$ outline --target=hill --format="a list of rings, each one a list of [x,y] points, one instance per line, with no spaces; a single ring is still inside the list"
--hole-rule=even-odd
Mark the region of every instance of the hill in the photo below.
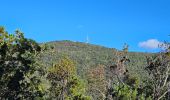
[[[42,62],[43,62],[45,66],[53,66],[50,64],[55,63],[56,63],[58,59],[59,59],[64,55],[68,56],[76,63],[78,75],[82,76],[80,77],[85,77],[85,74],[88,69],[94,68],[98,66],[99,65],[104,65],[106,69],[113,64],[114,64],[113,58],[115,58],[117,50],[114,48],[109,48],[101,46],[90,44],[83,43],[79,42],[74,42],[66,40],[64,41],[56,41],[44,43],[41,45],[46,44],[49,46],[53,47],[53,49],[55,53],[51,54],[51,50],[48,50],[46,54],[45,52],[42,57]],[[130,60],[130,62],[127,67],[128,71],[134,75],[136,75],[143,79],[147,75],[144,69],[144,68],[146,64],[146,56],[153,55],[148,53],[132,52],[128,52],[127,55]]]

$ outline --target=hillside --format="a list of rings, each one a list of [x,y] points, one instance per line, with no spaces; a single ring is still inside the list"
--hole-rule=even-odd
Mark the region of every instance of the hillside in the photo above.
[[[51,55],[50,52],[50,50],[46,53],[43,54],[42,59],[43,57],[42,61],[45,65],[46,66],[52,66],[51,63],[51,62],[56,63],[59,58],[64,55],[68,56],[76,63],[77,67],[78,71],[77,69],[78,74],[82,77],[84,77],[87,70],[88,69],[94,68],[98,66],[99,65],[104,65],[106,69],[111,65],[114,63],[113,60],[114,56],[115,58],[116,49],[112,48],[108,48],[101,46],[89,44],[79,42],[65,41],[55,41],[46,43],[44,43],[54,48],[55,53]],[[130,60],[130,62],[127,67],[130,73],[134,74],[138,76],[143,79],[147,75],[145,72],[144,68],[146,64],[146,56],[151,55],[153,54],[134,52],[129,52],[127,55]]]

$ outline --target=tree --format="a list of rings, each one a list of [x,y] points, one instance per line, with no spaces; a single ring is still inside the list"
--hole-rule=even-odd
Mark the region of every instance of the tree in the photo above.
[[[102,100],[106,98],[105,96],[106,90],[106,84],[105,73],[105,69],[103,65],[99,65],[95,68],[91,69],[88,70],[87,75],[88,87],[88,91],[89,95],[90,95],[94,98],[92,99]]]
[[[30,39],[25,38],[22,32],[18,31],[20,30],[15,31],[15,34],[8,34],[4,27],[0,27],[0,99],[32,99],[36,97],[40,97],[43,95],[42,94],[41,90],[38,89],[40,81],[34,74],[38,68],[38,66],[35,61],[35,57],[41,50],[40,46],[34,41]]]
[[[169,89],[170,82],[169,77],[170,79],[170,61],[168,53],[170,52],[163,53],[165,52],[159,54],[154,57],[147,57],[147,65],[146,69],[148,72],[150,76],[150,81],[149,79],[150,84],[149,85],[152,89],[151,94],[153,98],[154,99],[159,100],[166,97],[167,93],[170,92],[170,87]]]
[[[107,83],[108,86],[107,87],[106,100],[134,100],[138,99],[143,100],[145,99],[145,94],[142,93],[144,92],[140,92],[141,90],[140,83],[138,77],[136,77],[130,74],[127,68],[127,65],[130,60],[127,56],[128,50],[128,46],[126,43],[121,52],[116,52],[116,58],[112,59],[114,60],[114,64],[113,65],[109,67],[109,79]]]
[[[53,65],[53,66],[49,68],[49,72],[47,76],[47,79],[50,81],[51,85],[50,89],[51,93],[50,94],[50,98],[55,99],[63,100],[67,99],[82,100],[88,99],[89,98],[84,95],[85,93],[85,89],[83,85],[82,85],[80,80],[79,79],[76,74],[76,68],[74,62],[67,57],[65,57],[57,61],[59,62]]]
[[[106,99],[110,99],[109,100],[114,98],[113,92],[114,86],[116,86],[122,83],[123,83],[124,79],[126,76],[128,72],[127,67],[126,69],[127,62],[131,62],[130,61],[126,55],[128,51],[128,46],[126,43],[123,47],[123,50],[119,52],[120,51],[116,51],[115,54],[115,58],[113,60],[114,64],[110,66],[108,71],[109,73],[107,75],[108,78],[107,87]]]

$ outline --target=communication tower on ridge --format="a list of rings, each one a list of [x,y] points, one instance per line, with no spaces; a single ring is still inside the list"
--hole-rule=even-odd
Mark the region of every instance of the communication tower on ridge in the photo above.
[[[87,45],[89,42],[89,37],[87,33],[86,41]]]

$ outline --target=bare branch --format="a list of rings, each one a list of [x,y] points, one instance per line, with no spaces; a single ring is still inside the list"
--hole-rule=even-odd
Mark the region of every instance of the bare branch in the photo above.
[[[158,99],[159,100],[163,98],[170,90],[168,90],[164,92]]]
[[[164,81],[164,83],[162,87],[162,88],[166,85],[169,74],[170,68],[168,63],[167,68],[166,77]]]

